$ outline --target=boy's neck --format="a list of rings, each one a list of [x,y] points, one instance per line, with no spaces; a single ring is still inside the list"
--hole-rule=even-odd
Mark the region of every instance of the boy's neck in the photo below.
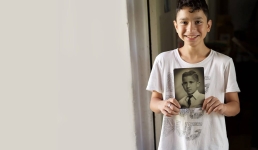
[[[185,45],[182,47],[178,49],[180,55],[183,60],[189,63],[196,63],[200,62],[206,58],[209,54],[210,53],[210,49],[203,44],[202,46],[194,47]]]

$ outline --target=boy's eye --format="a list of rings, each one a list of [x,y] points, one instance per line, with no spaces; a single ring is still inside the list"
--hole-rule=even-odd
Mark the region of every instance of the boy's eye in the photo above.
[[[199,21],[194,22],[197,24],[201,24],[203,22]]]
[[[185,21],[181,21],[180,24],[186,25],[188,23]]]

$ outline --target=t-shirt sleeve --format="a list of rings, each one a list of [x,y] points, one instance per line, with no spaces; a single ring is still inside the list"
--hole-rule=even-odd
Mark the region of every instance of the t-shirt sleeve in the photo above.
[[[240,92],[240,90],[237,82],[236,77],[235,67],[232,59],[230,59],[227,64],[225,70],[225,91],[226,93],[231,92]]]
[[[155,60],[151,71],[147,86],[146,90],[151,91],[151,92],[155,90],[156,91],[160,93],[163,93],[162,82],[163,81],[162,78],[162,64],[160,55],[158,55]]]

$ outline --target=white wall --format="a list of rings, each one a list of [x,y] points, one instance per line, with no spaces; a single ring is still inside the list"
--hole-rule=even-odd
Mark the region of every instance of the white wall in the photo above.
[[[107,0],[93,1],[67,0],[46,0],[42,1],[24,0],[14,0],[10,1],[2,1],[0,7],[1,26],[0,31],[0,143],[0,149],[7,150],[96,150],[104,149],[121,150],[132,150],[136,149],[134,113],[133,108],[132,81],[127,20],[126,0],[122,0],[106,1]]]

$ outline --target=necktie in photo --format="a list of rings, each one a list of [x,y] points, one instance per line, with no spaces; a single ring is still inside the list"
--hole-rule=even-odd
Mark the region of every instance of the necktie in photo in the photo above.
[[[187,102],[189,107],[191,106],[191,101],[192,95],[189,95],[188,98]]]

